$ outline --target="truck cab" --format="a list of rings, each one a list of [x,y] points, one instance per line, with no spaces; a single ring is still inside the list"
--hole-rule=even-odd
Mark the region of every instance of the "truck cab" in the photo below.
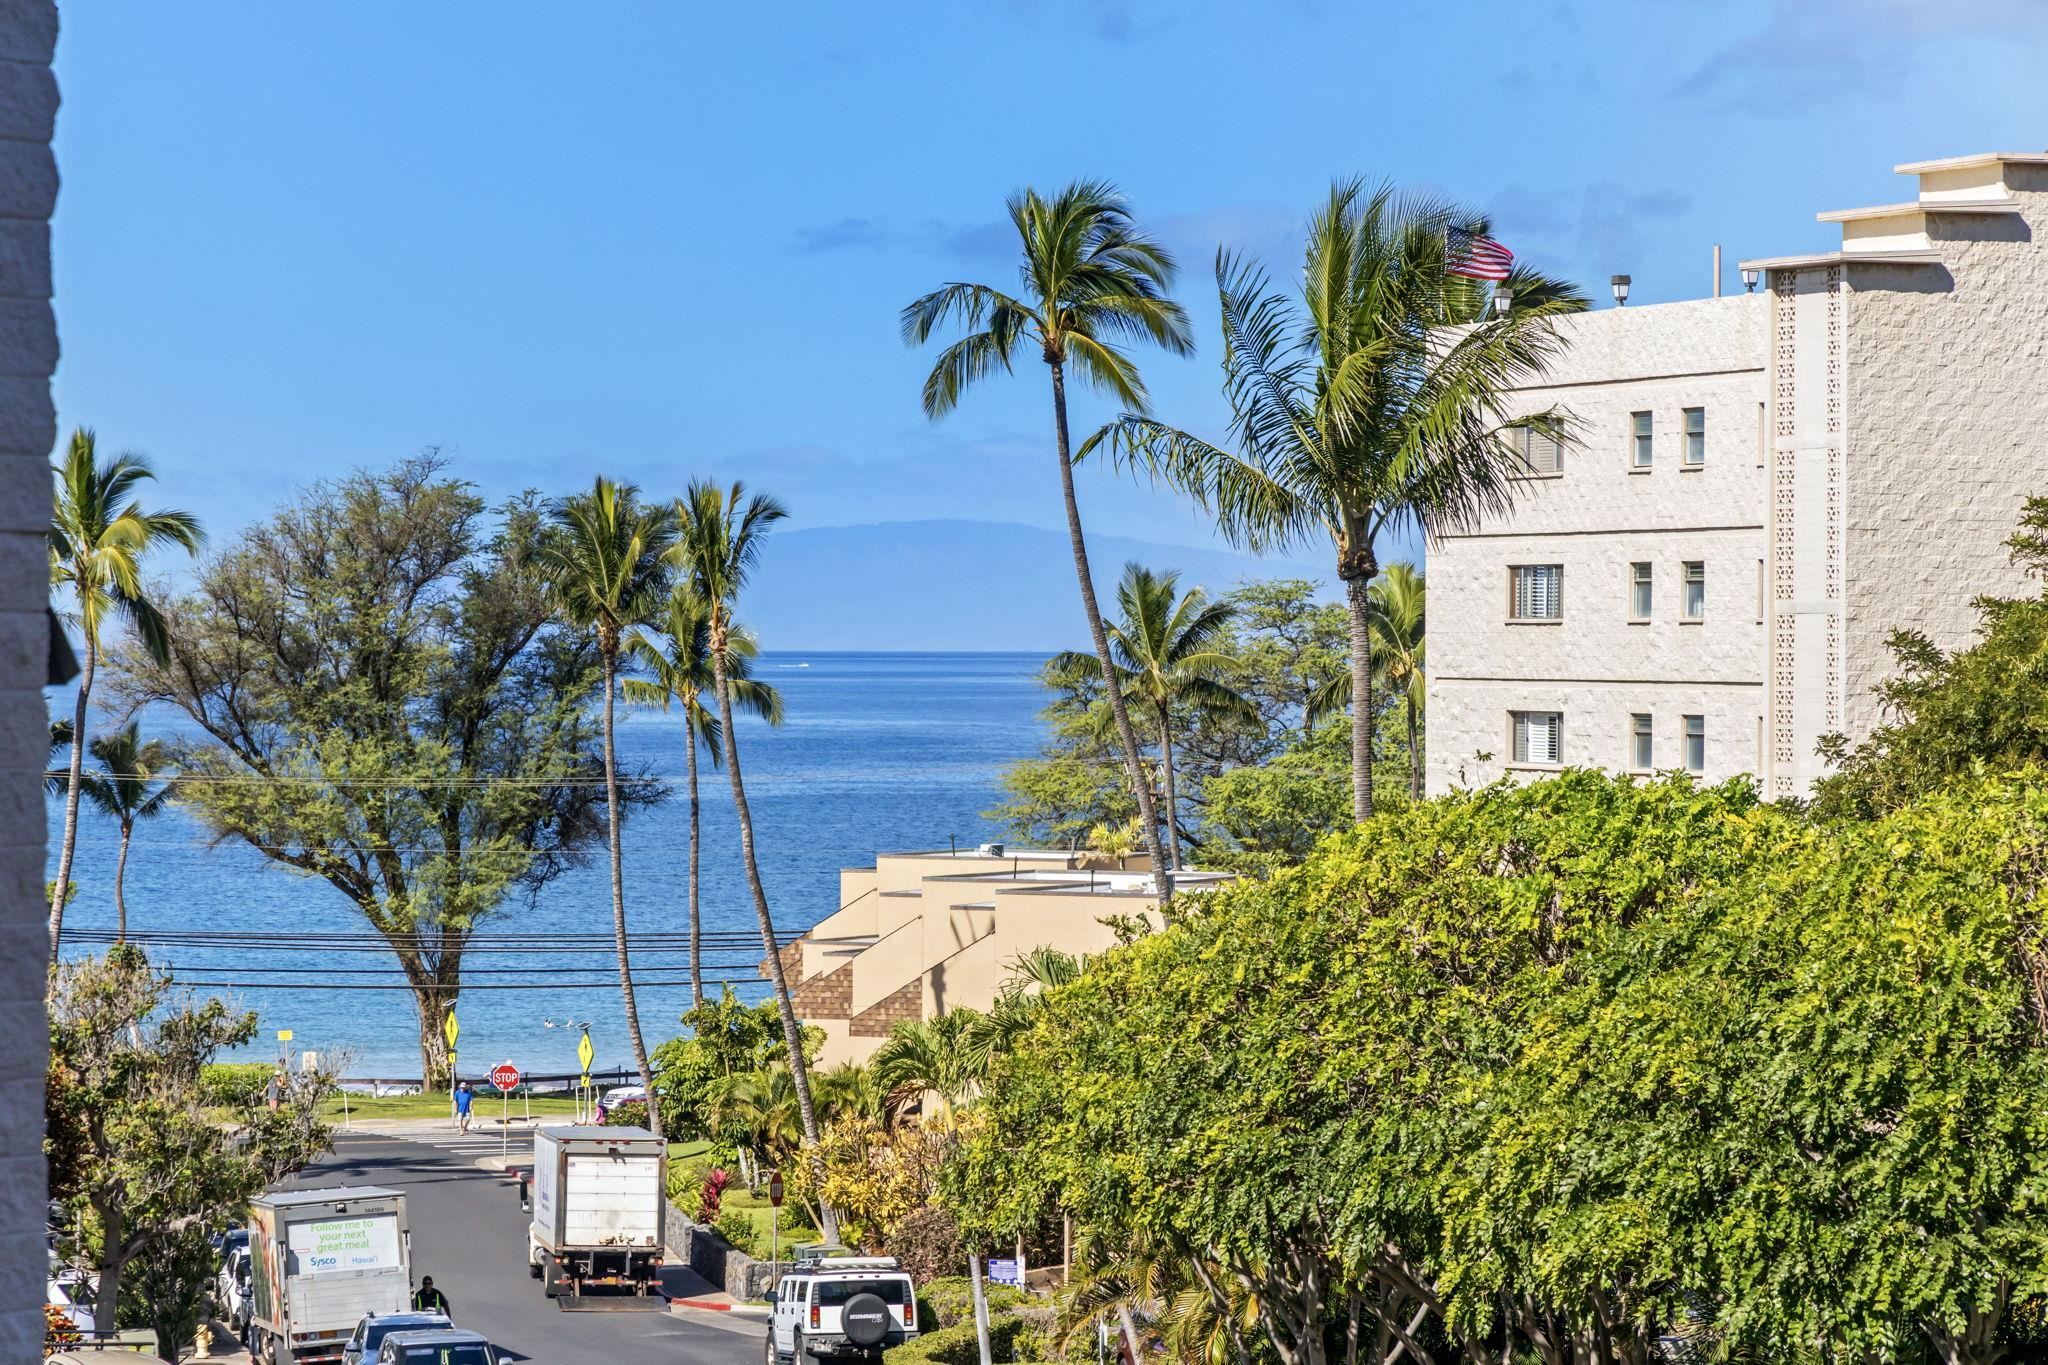
[[[775,1290],[763,1365],[815,1365],[821,1361],[880,1362],[884,1350],[918,1337],[917,1308],[912,1281],[893,1257],[836,1256],[805,1262],[782,1277]]]

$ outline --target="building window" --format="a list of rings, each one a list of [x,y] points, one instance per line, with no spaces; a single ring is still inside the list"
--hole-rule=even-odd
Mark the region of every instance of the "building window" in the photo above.
[[[1630,755],[1632,770],[1640,772],[1649,772],[1654,768],[1653,719],[1649,713],[1637,713],[1632,716],[1632,729]]]
[[[1703,561],[1687,561],[1683,563],[1682,619],[1696,621],[1702,619],[1704,614],[1705,574]]]
[[[1683,463],[1690,467],[1703,466],[1705,457],[1705,413],[1703,408],[1684,408],[1684,432]]]
[[[1540,621],[1561,619],[1561,565],[1523,565],[1511,567],[1511,619],[1528,620]]]
[[[1511,712],[1513,762],[1525,765],[1558,765],[1561,761],[1561,712],[1522,712]]]
[[[1647,411],[1640,411],[1631,414],[1632,430],[1632,466],[1639,469],[1645,469],[1651,467],[1653,456],[1653,414]]]
[[[1631,565],[1630,597],[1629,601],[1630,619],[1637,622],[1649,621],[1652,613],[1653,591],[1653,573],[1652,564],[1648,562],[1636,562]]]
[[[1695,773],[1703,772],[1705,767],[1705,728],[1703,715],[1687,715],[1683,717],[1684,727],[1684,763],[1687,771]]]
[[[1558,474],[1562,472],[1562,459],[1563,445],[1555,431],[1524,424],[1508,428],[1510,442],[1528,473],[1539,475]]]

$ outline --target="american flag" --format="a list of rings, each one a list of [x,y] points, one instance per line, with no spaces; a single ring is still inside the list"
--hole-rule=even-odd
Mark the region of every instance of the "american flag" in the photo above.
[[[1453,227],[1448,234],[1446,268],[1448,273],[1477,280],[1502,281],[1510,274],[1514,258],[1510,250],[1492,238]]]

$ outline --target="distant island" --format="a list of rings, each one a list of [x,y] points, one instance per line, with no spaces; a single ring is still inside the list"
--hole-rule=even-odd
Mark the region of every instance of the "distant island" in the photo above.
[[[1009,522],[936,519],[779,531],[748,592],[746,618],[767,649],[963,651],[1046,650],[1087,647],[1066,533]],[[1158,569],[1179,569],[1185,586],[1201,585],[1218,595],[1246,579],[1296,577],[1330,583],[1335,574],[1314,564],[1091,533],[1088,547],[1098,590],[1107,600],[1127,559]]]

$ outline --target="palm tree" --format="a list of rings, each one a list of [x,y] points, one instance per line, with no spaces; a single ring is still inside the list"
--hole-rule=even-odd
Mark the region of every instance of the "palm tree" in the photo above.
[[[1007,209],[1022,246],[1022,289],[1017,297],[982,284],[949,283],[906,306],[900,319],[905,342],[919,346],[956,318],[969,333],[942,352],[925,383],[922,402],[929,418],[943,418],[971,385],[1000,371],[1008,372],[1020,344],[1035,343],[1050,372],[1058,470],[1075,568],[1098,666],[1107,685],[1114,675],[1110,646],[1096,597],[1073,481],[1066,393],[1067,369],[1134,412],[1144,412],[1148,396],[1137,368],[1118,343],[1148,341],[1180,356],[1194,349],[1185,312],[1166,295],[1177,269],[1169,252],[1136,229],[1124,197],[1106,182],[1078,180],[1048,200],[1029,188],[1009,198]],[[1137,737],[1119,690],[1106,686],[1129,781],[1163,893],[1171,894],[1171,879]]]
[[[1404,702],[1410,766],[1410,796],[1418,801],[1423,793],[1423,768],[1419,724],[1424,694],[1426,581],[1411,563],[1394,563],[1375,579],[1370,588],[1370,624],[1379,684]]]
[[[1378,572],[1381,539],[1407,527],[1433,537],[1506,510],[1529,470],[1506,433],[1517,421],[1568,436],[1569,420],[1556,412],[1510,417],[1514,391],[1539,377],[1564,344],[1552,320],[1586,305],[1574,286],[1519,269],[1489,299],[1482,284],[1453,273],[1456,240],[1489,231],[1487,220],[1449,204],[1350,181],[1337,183],[1310,225],[1300,303],[1271,287],[1263,268],[1221,250],[1215,263],[1225,339],[1224,375],[1237,450],[1225,449],[1133,411],[1089,439],[1083,457],[1101,445],[1121,464],[1139,467],[1185,490],[1214,513],[1227,538],[1259,552],[1326,534],[1330,536],[1350,615],[1354,816],[1362,822],[1372,815],[1373,674],[1368,586]]]
[[[50,568],[53,587],[68,588],[73,599],[68,615],[81,629],[85,644],[71,729],[71,748],[58,867],[52,891],[50,961],[56,963],[73,862],[87,731],[87,711],[106,621],[113,612],[127,617],[148,654],[160,665],[168,660],[163,618],[146,596],[141,577],[143,556],[152,548],[171,543],[196,554],[204,536],[195,517],[178,509],[147,513],[133,496],[140,483],[154,479],[154,471],[142,456],[126,453],[102,467],[97,458],[94,432],[81,426],[73,433],[62,462],[54,467],[57,478],[51,533]]]
[[[674,520],[668,509],[642,506],[634,485],[619,485],[599,476],[590,492],[556,502],[550,509],[550,531],[538,552],[561,616],[573,626],[594,631],[603,668],[603,743],[616,958],[629,1038],[643,1085],[652,1093],[653,1076],[639,1021],[629,958],[623,890],[619,780],[615,746],[615,693],[626,628],[649,619],[660,609],[669,585],[664,557],[677,538]],[[650,1128],[661,1133],[659,1105],[649,1105]]]
[[[701,744],[714,768],[721,764],[719,720],[703,699],[716,688],[710,656],[711,612],[685,582],[672,586],[659,636],[635,629],[625,640],[625,650],[652,675],[652,680],[626,679],[622,689],[628,702],[659,706],[665,713],[673,700],[681,710],[685,736],[689,821],[688,904],[692,1007],[702,1006],[700,890],[700,805],[698,749]],[[736,702],[772,725],[780,725],[783,715],[780,691],[747,675],[757,648],[751,637],[737,628],[729,633],[726,665]]]
[[[114,879],[114,900],[117,913],[117,941],[125,942],[126,919],[124,893],[125,871],[134,825],[159,814],[169,803],[172,787],[155,776],[167,766],[168,752],[160,740],[141,741],[138,724],[132,721],[121,730],[91,740],[91,751],[101,770],[82,774],[83,796],[120,825],[120,843]]]
[[[1200,587],[1177,595],[1178,573],[1156,574],[1134,562],[1127,564],[1117,590],[1121,619],[1108,627],[1119,690],[1147,705],[1153,713],[1164,781],[1169,868],[1176,871],[1182,867],[1178,821],[1179,812],[1172,721],[1174,709],[1191,707],[1212,718],[1257,721],[1256,707],[1218,678],[1233,666],[1233,658],[1224,648],[1234,610],[1228,603],[1210,601]],[[1069,652],[1055,657],[1059,666],[1070,667],[1084,658]]]
[[[957,1108],[974,1094],[986,1076],[988,1055],[972,1044],[982,1017],[975,1009],[959,1008],[933,1018],[896,1023],[870,1061],[891,1112],[899,1117],[919,1108],[929,1094],[937,1098],[939,1125],[951,1128]]]
[[[726,488],[707,481],[692,481],[675,511],[681,534],[670,557],[708,613],[708,650],[727,773],[740,832],[742,856],[785,1038],[790,1073],[805,1143],[815,1152],[821,1136],[803,1044],[758,863],[734,724],[734,677],[726,664],[734,657],[735,605],[757,560],[767,531],[788,513],[772,496],[748,494],[740,481]],[[828,1242],[837,1238],[836,1222],[829,1205],[821,1205],[820,1231]]]

